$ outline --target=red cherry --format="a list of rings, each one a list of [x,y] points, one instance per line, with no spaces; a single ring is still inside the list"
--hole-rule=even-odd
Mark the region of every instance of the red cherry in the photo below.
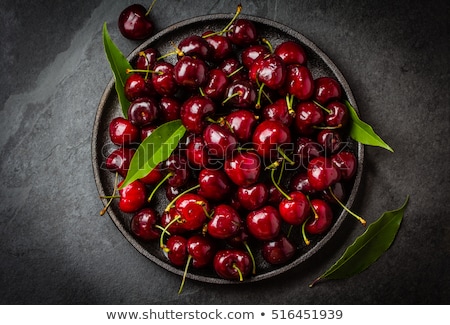
[[[129,102],[139,98],[144,97],[151,97],[156,93],[151,82],[151,79],[145,79],[141,74],[137,73],[132,73],[134,74],[129,75],[126,80],[124,86],[124,93]]]
[[[326,115],[325,120],[327,126],[334,127],[342,127],[346,126],[350,117],[349,118],[349,113],[347,108],[343,103],[336,101],[331,101],[326,107],[330,112],[330,113]]]
[[[322,146],[318,143],[310,138],[300,136],[295,140],[294,147],[294,161],[298,163],[303,167],[306,168],[311,160],[322,155],[324,150]]]
[[[189,254],[192,258],[192,266],[196,268],[201,268],[206,266],[212,263],[215,253],[216,249],[214,243],[210,237],[206,237],[201,235],[194,235],[187,239],[187,250]]]
[[[147,48],[139,53],[135,63],[135,68],[139,70],[153,70],[158,58],[160,54],[158,50],[154,48]]]
[[[334,165],[336,165],[339,169],[343,180],[351,180],[354,176],[356,174],[357,166],[357,159],[355,155],[351,152],[349,151],[342,151],[338,153],[337,153],[331,157],[331,159]]]
[[[281,98],[270,104],[265,106],[263,110],[263,114],[264,120],[278,121],[287,126],[291,125],[294,119],[294,110],[290,109],[285,98]]]
[[[111,153],[107,156],[105,163],[105,167],[112,172],[118,172],[119,176],[125,177],[128,171],[131,160],[136,150],[132,148],[121,147],[116,149]]]
[[[312,101],[306,101],[298,103],[295,109],[295,126],[297,131],[302,135],[310,135],[315,132],[314,126],[320,125],[324,120],[324,114],[322,109]]]
[[[193,96],[187,99],[182,105],[180,111],[180,117],[183,124],[186,127],[187,131],[197,134],[201,134],[206,126],[207,125],[206,118],[214,113],[215,109],[215,105],[213,101],[209,98],[197,95],[193,95]]]
[[[224,200],[229,194],[231,190],[231,182],[225,172],[221,169],[202,169],[199,174],[198,181],[199,186],[200,184],[199,194],[209,200],[218,201]]]
[[[210,209],[209,203],[201,196],[194,193],[185,193],[176,201],[175,206],[178,213],[180,214],[183,226],[186,230],[196,230],[201,228],[204,224],[207,219],[207,214],[209,213]]]
[[[167,256],[171,263],[176,266],[183,266],[186,264],[188,255],[187,248],[187,239],[179,235],[173,235],[168,238],[166,244]]]
[[[130,146],[140,142],[140,133],[139,128],[132,124],[129,120],[122,117],[116,117],[110,122],[109,129],[109,133],[111,141],[116,145],[121,146]]]
[[[296,248],[294,244],[284,235],[279,235],[276,239],[265,242],[262,247],[262,253],[264,260],[273,265],[277,265],[286,263],[294,256],[296,252]]]
[[[263,84],[271,89],[280,89],[284,84],[286,77],[286,67],[283,61],[279,57],[274,55],[270,55],[258,59],[254,62],[250,68],[249,73],[249,79],[258,84]]]
[[[203,139],[208,149],[210,155],[219,158],[225,158],[230,155],[238,147],[238,143],[236,138],[229,128],[225,126],[221,126],[217,124],[210,124],[203,130]]]
[[[310,211],[309,201],[305,194],[299,191],[295,191],[288,194],[291,199],[284,198],[279,205],[279,209],[280,215],[283,220],[289,224],[294,225],[301,225],[306,220],[309,215]]]
[[[225,239],[237,235],[240,230],[242,225],[242,221],[239,216],[239,215],[235,209],[229,205],[225,204],[220,204],[214,208],[214,212],[211,219],[208,223],[207,227],[207,231],[209,235],[215,238],[221,239]]]
[[[159,115],[162,122],[167,122],[175,120],[180,118],[180,114],[181,104],[176,98],[167,96],[164,96],[160,99],[159,104]]]
[[[332,162],[331,158],[322,156],[312,159],[308,166],[307,171],[308,178],[309,182],[314,189],[318,191],[321,191],[326,189],[333,184],[340,180],[341,176],[341,173],[338,167]]]
[[[297,64],[304,65],[306,62],[306,53],[303,47],[299,43],[292,41],[284,41],[277,46],[274,51],[274,54],[280,57],[286,65]]]
[[[145,176],[141,178],[140,179],[141,182],[148,185],[155,185],[159,183],[164,177],[164,175],[161,169],[162,163],[160,163]]]
[[[256,151],[261,157],[266,158],[275,158],[278,154],[278,148],[282,146],[283,144],[290,143],[291,139],[290,129],[285,125],[277,121],[264,120],[255,129],[252,139],[254,147]]]
[[[239,187],[237,191],[237,196],[240,203],[241,207],[251,211],[259,208],[266,204],[268,200],[269,196],[269,190],[267,186],[263,183],[260,182],[246,187]]]
[[[322,234],[326,232],[331,226],[333,219],[333,213],[331,208],[327,202],[321,199],[312,199],[311,204],[316,214],[313,218],[306,222],[305,226],[305,230],[309,233],[315,235]]]
[[[164,96],[171,96],[175,95],[178,90],[179,86],[175,78],[174,73],[174,67],[171,63],[163,61],[159,61],[153,66],[154,73],[152,73],[151,78],[152,85],[154,89],[159,95]]]
[[[221,70],[216,68],[209,70],[207,78],[206,84],[203,88],[204,95],[214,100],[223,100],[225,92],[227,88],[229,81],[226,74]]]
[[[295,96],[299,100],[306,100],[312,97],[314,93],[314,80],[312,74],[309,69],[305,66],[301,65],[287,65],[286,82],[286,89],[288,93]]]
[[[256,42],[258,36],[257,32],[256,27],[253,22],[247,19],[238,19],[230,26],[229,30],[230,30],[227,34],[227,36],[233,44],[237,45],[242,47],[250,45]]]
[[[187,232],[183,225],[183,221],[180,214],[174,206],[167,211],[164,211],[161,217],[161,218],[160,222],[162,227],[168,231],[171,235],[180,234]]]
[[[206,168],[210,165],[212,161],[209,155],[208,150],[202,136],[200,135],[196,135],[188,138],[188,142],[186,146],[186,156],[190,166],[193,169],[197,169]]]
[[[342,140],[341,134],[339,131],[332,129],[323,129],[318,133],[317,138],[317,143],[322,147],[325,149],[325,155],[328,155],[333,154],[339,151],[345,144]]]
[[[186,158],[178,154],[174,153],[165,161],[164,167],[167,171],[174,174],[168,178],[167,183],[171,186],[178,187],[182,186],[186,184],[188,180],[190,175]]]
[[[178,45],[178,50],[185,56],[190,56],[198,58],[205,60],[209,59],[211,52],[210,46],[206,40],[200,36],[196,35],[190,35],[180,41]]]
[[[277,237],[280,232],[281,226],[281,218],[277,209],[272,206],[265,206],[261,208],[253,211],[252,211],[247,215],[246,220],[246,224],[250,234],[257,239],[262,240],[272,240]]]
[[[334,79],[330,77],[320,77],[315,80],[315,90],[314,99],[321,104],[324,105],[333,100],[339,100],[342,95],[342,89],[339,83]]]
[[[226,173],[233,183],[239,186],[249,186],[257,182],[259,178],[261,171],[261,164],[260,157],[256,153],[252,152],[247,152],[243,151],[234,154],[230,157],[225,160],[224,169]]]
[[[158,116],[158,109],[156,101],[150,98],[146,98],[142,97],[135,100],[131,102],[128,111],[128,118],[135,126],[141,127],[150,124],[156,120]]]
[[[154,27],[152,22],[147,15],[147,9],[143,6],[139,4],[134,4],[125,8],[121,13],[118,20],[118,26],[120,31],[123,36],[129,39],[134,40],[141,40],[149,38],[153,33]]]
[[[225,92],[225,99],[223,103],[234,108],[249,109],[255,106],[256,101],[257,97],[257,93],[254,85],[247,80],[243,79],[237,79],[229,84]]]
[[[151,208],[143,208],[133,215],[131,222],[130,228],[133,233],[134,234],[141,239],[146,241],[155,240],[160,237],[160,230],[154,226],[158,224],[159,219],[155,210]]]
[[[207,80],[207,73],[208,69],[206,64],[203,60],[189,56],[184,56],[174,65],[174,77],[177,84],[191,90],[197,89],[205,84]]]
[[[123,188],[119,190],[120,199],[119,204],[119,208],[122,212],[129,213],[133,213],[143,208],[146,203],[146,189],[144,184],[138,180],[136,180]],[[122,180],[118,185],[119,189],[122,184],[124,184]]]
[[[297,172],[290,180],[289,189],[292,191],[299,191],[304,193],[307,195],[312,195],[318,192],[311,185],[308,178],[307,172]]]
[[[252,267],[252,263],[249,254],[244,251],[235,249],[225,249],[217,252],[214,258],[213,265],[214,269],[219,276],[225,279],[234,280],[238,280],[243,281],[243,278],[247,277],[251,273]]]
[[[216,34],[212,31],[207,31],[202,34],[202,36],[209,45],[210,47],[210,56],[212,60],[217,62],[225,59],[229,57],[232,53],[233,49],[231,41],[227,37],[222,35]]]
[[[263,58],[268,55],[270,55],[270,52],[267,46],[266,46],[258,44],[244,48],[244,49],[241,53],[241,61],[244,66],[248,69],[250,69],[253,63],[258,59]]]

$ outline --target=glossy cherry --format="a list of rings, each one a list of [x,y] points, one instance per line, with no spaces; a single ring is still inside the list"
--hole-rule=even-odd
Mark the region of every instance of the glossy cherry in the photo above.
[[[222,278],[232,280],[237,280],[241,281],[251,273],[252,269],[252,265],[251,258],[248,253],[242,250],[234,249],[227,249],[218,251],[215,256],[213,262],[213,266],[216,273]]]
[[[217,34],[212,31],[206,31],[201,35],[209,45],[210,49],[210,59],[213,61],[218,62],[230,57],[233,52],[233,47],[230,39],[225,36]]]
[[[225,158],[230,155],[238,147],[238,143],[236,138],[232,132],[226,125],[222,126],[214,123],[206,126],[203,132],[203,139],[208,149],[209,155],[219,158]]]
[[[307,168],[308,164],[312,159],[323,155],[324,151],[323,147],[319,143],[308,137],[300,136],[295,140],[294,147],[294,155],[293,153],[294,161],[296,162],[302,167]]]
[[[265,261],[273,265],[277,265],[286,263],[293,258],[297,250],[294,244],[284,235],[280,234],[278,237],[272,240],[264,242],[262,249],[262,255]]]
[[[322,156],[312,159],[310,162],[307,169],[307,173],[309,182],[314,189],[318,191],[321,191],[326,189],[333,184],[339,181],[341,177],[341,173],[339,168],[332,162],[331,158]]]
[[[292,177],[289,184],[289,189],[292,191],[298,191],[302,192],[307,195],[312,195],[318,192],[317,190],[312,187],[309,181],[308,176],[306,171],[300,171],[292,176]]]
[[[199,235],[193,235],[187,239],[187,249],[188,253],[192,258],[192,266],[196,268],[202,268],[212,263],[216,250],[215,245],[213,241],[210,237]]]
[[[186,233],[187,231],[188,230],[183,227],[184,222],[182,219],[180,214],[174,206],[167,211],[164,211],[162,215],[161,216],[160,222],[162,227],[168,231],[171,235],[180,234]]]
[[[349,118],[349,113],[347,108],[342,102],[336,101],[332,101],[325,107],[331,112],[325,115],[325,122],[327,126],[332,127],[342,127],[346,126],[350,117]]]
[[[354,153],[350,151],[346,150],[347,151],[342,151],[337,153],[331,157],[332,163],[339,168],[341,175],[342,179],[347,181],[352,179],[356,173],[358,164],[357,159]]]
[[[244,47],[256,43],[258,35],[256,27],[253,22],[247,19],[237,19],[229,28],[230,31],[226,34],[232,43],[238,46]]]
[[[340,131],[332,129],[323,129],[318,133],[317,138],[317,142],[320,146],[324,148],[325,152],[325,155],[330,155],[338,152],[345,144],[342,139],[342,137]]]
[[[286,71],[286,66],[282,60],[278,56],[274,55],[269,55],[258,59],[252,64],[249,70],[249,79],[258,84],[263,84],[271,89],[280,89],[284,84],[286,77],[287,69]]]
[[[119,204],[119,208],[122,212],[129,213],[133,213],[143,208],[146,203],[146,189],[144,184],[141,181],[137,180],[120,189],[119,190],[120,199]],[[123,180],[118,185],[119,189],[123,183]]]
[[[175,265],[180,267],[185,265],[187,261],[188,254],[187,249],[187,240],[185,237],[178,235],[173,235],[168,238],[166,244],[165,251],[167,252],[167,256],[171,264]]]
[[[158,108],[160,120],[164,123],[165,122],[167,122],[172,121],[180,118],[180,114],[181,104],[179,100],[171,96],[163,96],[159,101],[159,110]]]
[[[154,73],[152,73],[151,78],[152,84],[154,89],[159,95],[164,96],[169,96],[173,97],[179,89],[179,86],[175,78],[174,73],[174,67],[171,63],[163,61],[158,61],[154,66]]]
[[[154,168],[145,176],[141,178],[140,177],[140,181],[147,185],[155,185],[159,183],[164,177],[164,174],[162,170],[161,171],[162,163],[160,163]]]
[[[279,203],[279,212],[282,219],[289,224],[294,225],[299,225],[303,224],[308,217],[310,212],[310,207],[308,199],[305,194],[299,191],[295,191],[288,194],[291,199],[285,198]]]
[[[144,97],[152,97],[155,93],[152,83],[150,78],[147,79],[142,75],[138,73],[131,73],[127,78],[124,85],[124,93],[129,102],[139,98]]]
[[[305,65],[307,58],[306,53],[303,47],[298,43],[294,41],[284,41],[275,47],[274,54],[280,57],[286,65],[296,64]]]
[[[314,92],[314,80],[311,72],[306,66],[302,65],[294,64],[296,65],[287,65],[286,80],[285,84],[287,92],[292,95],[299,100],[308,100],[313,96]]]
[[[215,112],[215,106],[214,102],[210,99],[199,95],[193,95],[185,101],[182,105],[180,109],[180,118],[187,131],[197,134],[201,134],[208,123],[206,118],[211,115]]]
[[[320,104],[324,105],[333,100],[337,100],[341,99],[342,95],[342,90],[341,86],[336,79],[329,77],[320,77],[315,80],[315,88],[314,99]]]
[[[128,118],[135,126],[141,127],[153,123],[158,117],[158,108],[157,103],[154,99],[150,98],[146,98],[142,97],[137,99],[130,103],[128,110]]]
[[[165,162],[163,168],[168,172],[172,174],[167,180],[167,182],[170,186],[179,187],[185,184],[188,180],[190,175],[190,171],[188,168],[188,164],[186,158],[174,152]]]
[[[198,178],[199,190],[199,194],[209,200],[216,201],[224,201],[230,193],[232,187],[232,183],[226,174],[222,169],[209,169],[205,168],[200,171]]]
[[[215,207],[211,219],[207,225],[207,233],[212,237],[220,239],[226,239],[237,235],[241,229],[242,225],[242,221],[238,213],[234,208],[227,204],[220,204]]]
[[[237,58],[233,57],[229,57],[220,63],[218,67],[220,69],[224,72],[231,81],[236,80],[244,79],[247,78],[247,74],[244,71],[243,67],[241,63]]]
[[[178,50],[185,56],[190,56],[198,58],[205,60],[209,59],[211,54],[211,49],[209,44],[203,37],[193,34],[195,35],[190,35],[181,40],[178,45]]]
[[[309,135],[313,134],[315,130],[314,127],[320,125],[324,120],[324,114],[322,109],[312,101],[304,101],[297,104],[295,110],[295,126],[300,135]]]
[[[254,130],[258,122],[258,117],[252,112],[248,110],[244,109],[239,109],[231,112],[225,118],[225,122],[232,131],[238,141],[243,145],[250,141]]]
[[[148,16],[148,10],[143,6],[139,4],[134,4],[125,8],[120,14],[118,21],[118,26],[120,31],[123,36],[129,39],[134,40],[141,40],[149,38],[153,34],[154,28],[153,22],[151,20]]]
[[[222,101],[224,97],[227,87],[229,83],[227,76],[223,70],[216,68],[209,70],[206,83],[203,89],[203,93],[208,97],[214,100],[218,101]]]
[[[193,193],[187,193],[179,197],[175,204],[175,208],[181,217],[183,228],[190,231],[199,229],[203,226],[207,219],[210,212],[210,206],[208,202],[201,196],[197,194]]]
[[[109,128],[109,132],[110,138],[113,143],[118,146],[129,146],[134,145],[140,142],[140,132],[138,127],[132,124],[129,120],[122,117],[115,117],[110,123]]]
[[[250,46],[243,49],[241,53],[241,61],[244,67],[248,69],[250,69],[254,62],[259,59],[271,54],[269,49],[267,46],[259,44],[255,44],[255,45]]]
[[[255,238],[261,240],[272,240],[277,237],[280,232],[281,226],[281,218],[278,211],[275,207],[268,205],[256,210],[252,211],[247,215],[246,219],[246,223],[249,233]]]
[[[105,163],[105,167],[112,172],[118,172],[119,176],[125,177],[128,171],[131,160],[133,156],[136,151],[134,148],[121,147],[116,149],[110,153],[106,159]]]
[[[333,213],[331,208],[329,204],[325,201],[321,199],[312,199],[311,202],[312,207],[316,213],[305,223],[305,230],[310,234],[316,235],[325,233],[332,225],[333,217]]]
[[[201,59],[189,56],[182,56],[174,66],[174,77],[177,84],[188,89],[192,90],[197,89],[205,84],[207,80],[207,74],[208,68],[205,62]]]
[[[186,155],[190,168],[194,170],[198,170],[209,167],[213,161],[209,155],[208,150],[202,136],[200,135],[189,136],[185,151]]]
[[[224,169],[226,173],[233,183],[239,186],[243,186],[244,187],[249,186],[257,182],[261,173],[261,159],[256,153],[249,151],[242,151],[235,153],[230,157],[225,160]]]
[[[257,97],[257,92],[254,85],[249,81],[245,79],[238,79],[231,82],[228,86],[225,92],[224,99],[223,103],[234,108],[249,109],[254,107],[256,103]]]
[[[282,148],[283,145],[291,142],[291,136],[289,128],[285,125],[278,121],[265,120],[258,124],[253,134],[252,139],[253,144],[256,151],[261,157],[266,158],[273,158],[278,156],[278,148]]]
[[[159,223],[159,218],[156,211],[152,208],[147,207],[140,210],[134,214],[131,220],[130,226],[131,232],[139,238],[145,241],[155,240],[159,238],[161,231],[155,226]]]
[[[154,48],[148,48],[138,53],[138,56],[134,65],[135,68],[139,70],[153,70],[158,58],[160,54],[158,50]]]
[[[263,116],[264,120],[278,121],[287,126],[291,125],[294,119],[295,111],[291,108],[290,108],[285,98],[281,98],[263,108]]]
[[[239,187],[237,191],[237,197],[240,203],[241,207],[250,211],[260,208],[268,202],[269,194],[269,189],[265,183],[259,182],[252,185],[245,187]]]

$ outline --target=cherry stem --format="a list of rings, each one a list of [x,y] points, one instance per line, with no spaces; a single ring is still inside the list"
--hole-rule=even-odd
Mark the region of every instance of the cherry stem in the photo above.
[[[285,196],[286,199],[291,200],[292,200],[292,198],[282,190],[275,180],[274,178],[275,168],[271,170],[271,178],[274,185],[280,193],[284,196]]]
[[[289,161],[287,162],[291,165],[293,165],[296,163],[293,160],[288,157],[280,147],[279,145],[277,148],[277,150],[284,159],[284,160]]]
[[[160,236],[160,248],[164,249],[166,247],[164,243],[163,242],[164,235],[167,234],[170,236],[170,233],[167,231],[170,226],[176,222],[177,222],[181,219],[181,215],[178,215],[168,223],[162,230],[162,232]]]
[[[153,1],[150,6],[145,15],[146,16],[148,16],[150,13],[153,7],[156,2],[156,0],[153,0]]]
[[[353,216],[358,220],[360,221],[363,226],[366,226],[366,221],[361,217],[356,214],[349,209],[337,198],[333,192],[331,187],[329,187],[329,191],[332,196],[341,207],[346,211]]]
[[[182,294],[181,293],[183,289],[186,277],[187,272],[189,267],[189,265],[192,259],[192,257],[190,254],[187,259],[186,265],[184,271],[181,284],[179,289],[178,294]]]
[[[335,126],[323,126],[313,125],[314,130],[315,129],[324,130],[332,130],[342,128],[343,125],[341,124],[339,124]]]
[[[156,192],[165,181],[169,178],[175,174],[173,172],[169,172],[155,187],[152,191],[147,200],[148,202],[152,202],[151,201],[153,197]]]
[[[165,209],[165,212],[168,212],[175,202],[183,195],[194,190],[199,188],[201,186],[198,184],[186,190],[179,194],[169,203]]]
[[[307,198],[307,199],[310,207],[314,215],[315,219],[318,219],[319,217],[317,213],[317,212],[312,204],[310,199],[308,195]]]
[[[228,29],[224,29],[224,30],[217,32],[213,32],[209,34],[201,36],[203,37],[201,38],[206,38],[211,37],[217,35],[223,35],[221,34],[231,31]]]
[[[287,238],[289,238],[292,231],[294,225],[290,225],[288,229],[288,231],[286,235]]]
[[[157,58],[157,62],[158,61],[172,55],[178,55],[180,57],[184,56],[184,53],[179,49],[178,48],[172,41],[171,44],[175,49],[173,52],[170,52],[163,55]]]
[[[310,241],[307,237],[306,235],[305,226],[307,222],[309,219],[308,217],[306,221],[305,219],[305,222],[303,222],[301,230],[302,232],[302,236],[304,241],[306,245],[310,245]]]
[[[277,183],[278,184],[280,184],[283,174],[283,172],[285,168],[285,160],[282,160],[281,165],[282,163],[281,168],[278,178]]]
[[[162,71],[156,72],[158,71],[143,69],[128,69],[130,68],[126,69],[126,73],[128,74],[137,72],[140,73],[153,73],[161,75],[164,73]]]
[[[235,263],[232,265],[233,269],[234,269],[238,272],[239,276],[239,281],[242,282],[243,280],[243,276],[242,272],[236,264]]]
[[[313,103],[320,107],[322,109],[329,114],[333,113],[332,112],[331,110],[325,107],[316,101],[313,100]]]
[[[288,108],[288,112],[291,116],[295,116],[295,110],[293,109],[293,105],[294,95],[287,94],[286,97],[286,103]]]
[[[117,190],[118,177],[118,173],[116,171],[115,176],[115,177],[113,193],[109,198],[109,200],[103,209],[100,211],[100,215],[103,216],[106,212],[112,202],[112,200],[116,198],[120,198],[120,196],[117,197],[115,194]],[[102,198],[106,198],[108,197],[104,197]]]
[[[223,100],[221,104],[222,104],[222,106],[226,104],[226,102],[227,102],[232,98],[237,96],[241,96],[243,94],[242,91],[236,91],[238,92],[234,93],[228,97]]]
[[[236,74],[244,68],[244,66],[240,66],[240,67],[229,74],[228,73],[227,78],[229,78],[235,75]]]
[[[261,41],[268,46],[270,53],[273,53],[273,48],[271,44],[266,38],[262,38]]]
[[[256,273],[256,263],[254,258],[253,253],[252,253],[250,248],[246,241],[244,241],[244,245],[246,249],[249,254],[252,261],[252,274],[255,275]]]
[[[255,105],[256,110],[257,109],[261,108],[261,99],[263,91],[263,89],[265,85],[263,82],[259,87],[257,101]]]
[[[236,12],[233,18],[232,19],[219,34],[220,35],[224,33],[229,30],[229,29],[234,22],[237,18],[241,12],[242,8],[242,6],[240,3],[237,7]]]
[[[170,236],[171,236],[170,232],[168,232],[166,228],[165,228],[160,225],[156,224],[155,227],[156,228],[166,233]]]

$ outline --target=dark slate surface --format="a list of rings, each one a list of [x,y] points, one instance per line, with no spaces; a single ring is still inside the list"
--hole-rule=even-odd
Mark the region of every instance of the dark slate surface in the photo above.
[[[180,278],[155,265],[137,252],[122,236],[108,217],[97,215],[102,207],[93,177],[91,162],[91,137],[94,118],[101,95],[112,75],[104,55],[101,39],[101,25],[107,21],[112,37],[124,53],[130,53],[139,43],[123,39],[116,28],[118,13],[132,1],[74,1],[56,5],[47,1],[5,1],[0,2],[0,166],[0,304],[449,304],[449,274],[450,228],[448,224],[450,95],[449,46],[449,2],[443,1],[242,1],[245,13],[278,21],[304,34],[326,52],[342,71],[352,88],[363,117],[395,150],[394,154],[378,148],[367,148],[365,172],[354,210],[372,222],[385,211],[398,208],[409,194],[410,202],[399,234],[391,249],[366,271],[348,280],[325,282],[311,289],[307,285],[332,264],[363,230],[354,220],[349,220],[330,244],[309,262],[281,276],[262,282],[232,286],[205,284],[188,280],[181,296],[177,295]],[[153,16],[158,30],[184,19],[206,14],[235,12],[235,5],[225,1],[192,1],[161,1],[154,7]]]

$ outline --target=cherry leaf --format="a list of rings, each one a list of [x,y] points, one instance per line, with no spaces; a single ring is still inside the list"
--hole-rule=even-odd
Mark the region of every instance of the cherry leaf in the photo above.
[[[173,120],[161,125],[157,128],[147,137],[143,140],[137,149],[131,160],[129,169],[125,179],[119,188],[120,190],[134,181],[144,177],[150,173],[157,165],[163,161],[168,159],[171,154],[175,149],[187,130],[186,129],[179,119],[177,120]]]
[[[350,136],[355,140],[363,144],[368,145],[381,147],[390,151],[393,152],[393,150],[387,143],[382,140],[380,136],[376,134],[372,127],[368,124],[360,119],[354,107],[346,100],[345,103],[349,111],[351,119]]]
[[[104,23],[103,28],[103,34],[102,32],[103,39],[104,49],[111,68],[114,75],[116,92],[118,96],[124,117],[127,118],[127,114],[130,103],[125,95],[124,88],[125,83],[128,77],[127,73],[127,69],[132,69],[131,65],[125,56],[121,52],[111,39],[107,29],[106,23]]]
[[[309,285],[311,287],[319,281],[326,279],[339,279],[348,278],[365,270],[379,258],[391,245],[395,238],[402,221],[403,217],[409,198],[408,196],[405,202],[399,209],[391,211],[386,211],[379,219],[372,223],[362,235],[358,237],[352,245],[350,245],[336,263]]]

